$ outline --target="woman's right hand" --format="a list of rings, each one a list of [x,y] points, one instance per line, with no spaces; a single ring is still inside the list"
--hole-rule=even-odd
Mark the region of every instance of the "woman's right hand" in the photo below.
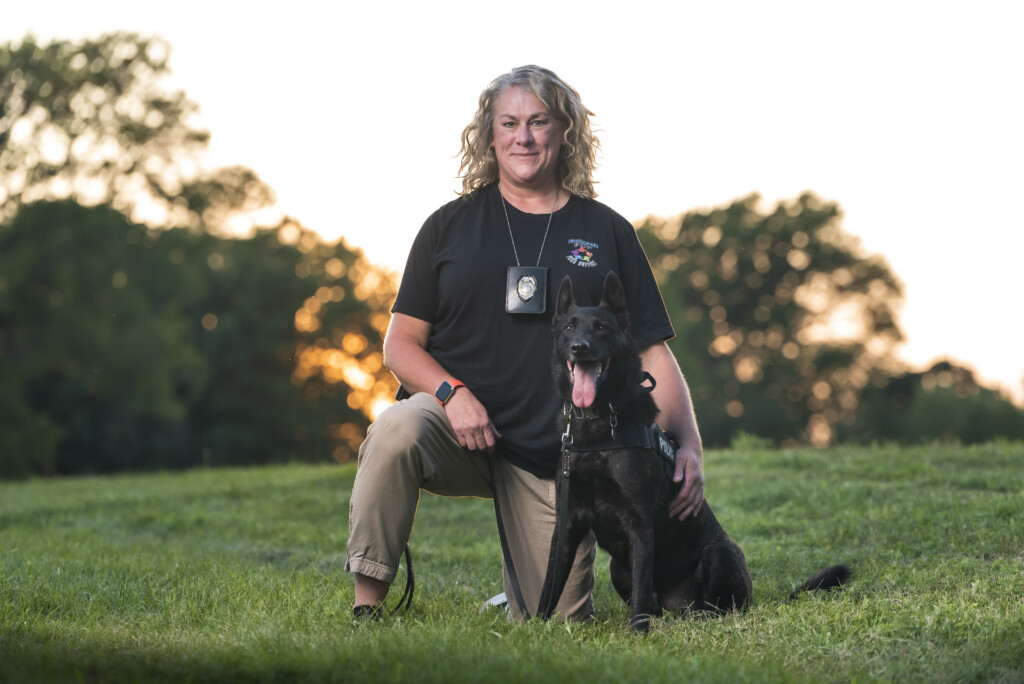
[[[491,421],[484,407],[466,387],[459,386],[444,407],[450,423],[461,446],[471,451],[483,450],[491,451],[500,435]]]
[[[392,317],[384,343],[384,363],[410,392],[434,392],[442,380],[452,381],[452,377],[426,350],[431,327],[430,323],[396,312]],[[465,386],[458,386],[443,407],[460,444],[471,451],[492,449],[500,435],[493,425],[485,408]]]

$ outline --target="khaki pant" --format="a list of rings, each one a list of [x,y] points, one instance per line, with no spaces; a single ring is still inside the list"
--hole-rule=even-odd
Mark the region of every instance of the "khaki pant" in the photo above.
[[[545,576],[556,516],[554,482],[537,477],[510,464],[496,454],[468,451],[459,445],[442,407],[431,394],[419,393],[386,409],[370,427],[359,454],[358,469],[351,496],[346,569],[390,583],[395,580],[402,553],[410,538],[421,489],[441,496],[497,498],[513,562],[528,611],[535,614]],[[595,545],[591,534],[581,545],[556,612],[573,620],[587,619],[593,612],[592,594]],[[503,561],[505,590],[509,600],[511,618],[521,618]]]

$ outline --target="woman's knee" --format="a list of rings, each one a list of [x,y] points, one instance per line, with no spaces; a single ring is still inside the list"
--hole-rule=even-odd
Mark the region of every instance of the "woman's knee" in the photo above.
[[[384,468],[392,472],[396,469],[413,470],[422,478],[429,477],[430,467],[424,456],[430,444],[437,442],[440,427],[436,417],[412,400],[407,400],[392,405],[381,414],[368,430],[366,438],[360,448],[358,460],[359,468]]]

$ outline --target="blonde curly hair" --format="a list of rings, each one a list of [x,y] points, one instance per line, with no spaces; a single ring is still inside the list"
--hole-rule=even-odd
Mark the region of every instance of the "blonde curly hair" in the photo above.
[[[562,189],[572,194],[586,198],[596,197],[592,175],[597,163],[597,154],[600,144],[589,123],[593,113],[584,106],[577,91],[563,81],[550,70],[533,65],[524,65],[496,78],[480,95],[478,109],[472,121],[463,131],[461,137],[461,159],[459,175],[462,179],[462,196],[497,181],[499,177],[498,161],[492,148],[495,100],[508,87],[515,86],[529,92],[539,99],[563,128],[563,143],[556,170],[556,176]]]

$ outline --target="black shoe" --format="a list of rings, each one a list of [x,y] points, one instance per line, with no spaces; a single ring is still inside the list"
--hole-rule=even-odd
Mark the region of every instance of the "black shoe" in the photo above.
[[[366,619],[373,620],[380,620],[383,615],[383,610],[381,605],[373,605],[365,604],[356,606],[353,609],[353,616],[358,620]]]

